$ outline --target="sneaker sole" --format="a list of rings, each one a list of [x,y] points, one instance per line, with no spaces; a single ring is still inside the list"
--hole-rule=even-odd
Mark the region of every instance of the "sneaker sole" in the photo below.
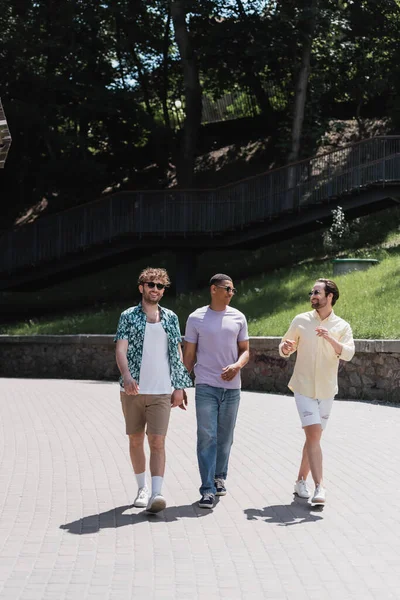
[[[319,499],[314,499],[314,497],[311,501],[312,504],[320,505],[324,505],[325,504],[325,500]]]
[[[133,506],[137,508],[146,508],[148,504],[148,502],[134,502]]]
[[[198,503],[198,505],[200,508],[207,509],[213,509],[213,505],[208,505],[210,504],[205,505],[205,504]]]
[[[147,512],[154,514],[159,512],[165,509],[166,507],[166,501],[163,499],[154,500],[150,507],[146,508]]]
[[[309,499],[311,496],[311,494],[306,496],[304,495],[300,495],[298,492],[294,491],[294,495],[295,495],[300,498],[305,499]]]
[[[227,493],[227,491],[223,491],[221,492],[217,492],[216,491],[215,496],[225,496]]]

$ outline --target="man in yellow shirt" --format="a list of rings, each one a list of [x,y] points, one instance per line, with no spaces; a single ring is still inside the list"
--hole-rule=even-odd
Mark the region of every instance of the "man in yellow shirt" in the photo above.
[[[308,499],[311,495],[306,481],[310,470],[315,484],[315,491],[311,502],[317,504],[325,504],[325,491],[323,484],[322,453],[320,443],[322,432],[326,426],[331,410],[334,397],[338,390],[337,378],[338,374],[339,360],[350,361],[354,355],[355,349],[351,326],[333,312],[333,307],[339,297],[338,287],[332,280],[320,278],[316,281],[309,295],[313,310],[297,315],[293,320],[287,332],[283,337],[279,347],[280,356],[287,358],[297,350],[297,355],[294,370],[288,386],[294,393],[296,403],[306,438],[299,472],[294,491],[298,496]]]

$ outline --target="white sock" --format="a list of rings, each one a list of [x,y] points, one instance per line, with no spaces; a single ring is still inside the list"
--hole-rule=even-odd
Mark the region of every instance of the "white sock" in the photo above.
[[[159,476],[152,476],[152,495],[159,494],[161,494],[161,492],[163,481],[163,477]]]
[[[146,472],[142,472],[144,473],[135,474],[137,482],[139,488],[147,487],[146,480]]]

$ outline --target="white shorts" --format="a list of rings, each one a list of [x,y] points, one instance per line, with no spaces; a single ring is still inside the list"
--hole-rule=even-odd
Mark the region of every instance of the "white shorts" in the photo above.
[[[301,421],[303,427],[316,424],[320,424],[322,429],[325,429],[329,418],[333,403],[334,398],[328,399],[315,399],[296,393],[294,393],[295,400]]]

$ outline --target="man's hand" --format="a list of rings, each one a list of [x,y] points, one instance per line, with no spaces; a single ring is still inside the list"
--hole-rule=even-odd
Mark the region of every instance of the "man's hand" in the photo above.
[[[139,388],[138,383],[129,375],[127,375],[123,377],[123,386],[126,394],[129,395],[138,395],[139,393]]]
[[[330,337],[329,331],[325,328],[321,326],[320,326],[315,329],[317,336],[322,337],[327,340],[329,341]]]
[[[173,408],[179,406],[182,410],[186,410],[187,400],[187,399],[186,395],[183,389],[177,389],[172,393],[171,398],[171,408]]]
[[[296,347],[296,341],[287,339],[283,341],[281,348],[283,354],[287,355],[295,351]]]
[[[236,363],[229,365],[222,369],[221,378],[226,381],[230,381],[237,375],[240,370],[240,368]]]
[[[329,343],[330,343],[339,358],[341,354],[342,353],[343,347],[342,343],[341,343],[333,337],[332,337],[327,329],[321,326],[320,326],[315,329],[317,336],[322,337]]]

